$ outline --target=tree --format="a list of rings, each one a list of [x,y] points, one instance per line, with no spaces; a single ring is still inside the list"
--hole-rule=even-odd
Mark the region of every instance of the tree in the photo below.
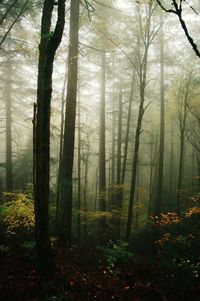
[[[151,2],[147,4],[144,4],[145,8],[145,14],[146,19],[144,28],[142,28],[142,11],[139,6],[138,11],[140,26],[140,32],[137,38],[137,49],[138,63],[137,72],[139,79],[139,92],[140,96],[139,107],[135,136],[134,151],[132,165],[132,174],[130,195],[129,199],[128,212],[128,216],[126,226],[126,240],[129,240],[131,232],[132,218],[136,184],[137,172],[138,159],[140,142],[140,138],[142,131],[142,123],[144,114],[146,109],[147,109],[148,105],[145,108],[145,91],[147,83],[147,69],[149,48],[159,29],[151,28],[151,22],[153,13],[155,9]],[[141,55],[141,42],[143,45],[143,52]]]
[[[178,91],[176,95],[177,106],[178,120],[180,140],[179,155],[179,169],[178,174],[177,195],[177,214],[180,215],[181,205],[180,203],[181,199],[182,192],[183,186],[183,171],[184,165],[185,143],[185,139],[187,132],[186,133],[188,115],[189,113],[189,104],[190,104],[193,93],[192,91],[193,89],[192,70],[186,77],[185,79],[180,80]]]
[[[99,140],[99,205],[100,211],[105,212],[106,210],[106,158],[105,137],[105,96],[106,74],[106,54],[103,48],[102,47],[101,60],[101,76],[100,97],[100,124],[99,129],[100,127]],[[102,216],[100,222],[100,236],[104,235],[106,230],[106,220],[104,216]]]
[[[8,58],[7,67],[7,76],[5,93],[6,103],[6,189],[8,192],[12,192],[13,188],[13,173],[12,168],[13,170],[12,157],[12,120],[11,113],[12,103],[11,98],[12,84],[11,86],[12,80],[11,76],[12,74],[12,65],[11,58]]]
[[[189,43],[192,47],[196,55],[200,58],[200,52],[198,48],[196,43],[194,41],[189,32],[186,24],[183,17],[183,2],[186,2],[182,0],[176,1],[177,0],[172,0],[171,4],[173,8],[169,8],[169,9],[165,7],[161,0],[156,0],[156,1],[163,10],[168,13],[172,13],[176,15],[177,15],[178,18],[182,28]],[[195,9],[191,6],[192,10],[198,15],[198,14]]]
[[[164,83],[164,43],[163,34],[164,36],[163,27],[163,16],[161,12],[161,16],[160,20],[162,25],[161,24],[160,37],[160,139],[159,144],[160,142],[159,149],[159,154],[158,173],[158,177],[157,192],[156,196],[154,212],[156,216],[160,218],[162,206],[162,202],[163,182],[163,173],[164,153],[164,144],[165,124],[165,118],[164,114],[165,110],[165,106]]]
[[[50,141],[50,115],[51,105],[52,83],[53,64],[56,51],[61,41],[65,22],[65,0],[58,0],[57,6],[53,0],[44,0],[41,24],[41,35],[39,49],[38,77],[37,88],[37,111],[35,137],[35,167],[34,165],[35,173],[35,216],[36,238],[36,244],[38,263],[39,274],[44,282],[51,275],[55,268],[49,234],[49,216],[48,212],[49,204],[49,169],[50,149],[49,145]],[[53,10],[57,7],[57,19],[55,27],[53,31],[51,25],[53,14]]]
[[[78,72],[77,68],[78,60],[78,44],[79,22],[79,10],[80,0],[71,0],[70,15],[70,22],[69,43],[68,66],[67,94],[66,99],[65,123],[64,128],[64,134],[63,149],[62,158],[60,164],[62,164],[61,177],[61,195],[60,214],[59,235],[59,244],[64,247],[70,247],[72,242],[72,230],[71,226],[72,220],[72,175],[73,171],[74,149],[75,126],[76,112],[77,88],[77,78]]]

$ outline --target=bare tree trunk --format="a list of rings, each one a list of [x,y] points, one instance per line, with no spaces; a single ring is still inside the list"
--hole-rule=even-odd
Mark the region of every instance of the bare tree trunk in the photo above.
[[[177,214],[180,215],[180,204],[182,192],[183,185],[182,187],[183,170],[184,150],[184,133],[181,133],[180,142],[180,146],[179,163],[179,174],[178,178],[177,193]]]
[[[78,197],[77,208],[78,212],[77,217],[77,237],[78,241],[80,241],[81,235],[81,213],[80,215],[81,207],[81,129],[80,112],[80,90],[79,88],[78,99],[78,120]]]
[[[142,130],[142,122],[144,114],[146,108],[144,108],[145,96],[145,90],[147,82],[146,80],[147,72],[147,67],[148,55],[149,47],[152,41],[151,42],[150,33],[150,29],[152,13],[152,3],[150,3],[148,7],[146,24],[144,37],[145,35],[144,46],[144,51],[142,59],[141,58],[141,54],[139,53],[140,49],[139,44],[138,47],[138,55],[140,59],[140,63],[138,73],[139,77],[140,91],[140,99],[139,110],[138,114],[136,131],[135,138],[134,151],[132,167],[132,173],[131,186],[129,202],[128,209],[128,214],[126,228],[125,239],[128,241],[130,237],[131,233],[131,229],[133,212],[133,208],[135,193],[136,184],[137,170],[138,159],[140,142],[140,137]],[[138,43],[140,43],[140,39],[138,39]],[[141,34],[143,34],[142,31]]]
[[[84,175],[84,188],[83,192],[84,208],[84,212],[86,213],[88,209],[88,199],[87,201],[88,193],[88,183],[89,165],[89,157],[90,147],[89,134],[91,133],[87,133],[87,144],[86,151],[84,159],[85,166]],[[86,241],[87,239],[87,226],[86,221],[85,219],[84,228],[84,235]]]
[[[159,219],[160,219],[162,207],[163,181],[163,174],[164,154],[164,146],[165,126],[165,107],[164,100],[165,102],[164,87],[164,40],[163,38],[164,34],[163,29],[163,25],[161,26],[160,37],[160,137],[159,154],[158,175],[157,193],[155,203],[155,207],[154,212],[156,217],[157,215]],[[163,14],[161,14],[161,24],[163,24]]]
[[[138,162],[137,171],[137,178],[136,182],[137,180],[136,196],[136,201],[135,205],[136,203],[135,218],[135,229],[138,230],[139,226],[139,204],[140,192],[139,194],[140,188],[139,189],[140,181],[140,166]]]
[[[32,119],[33,127],[33,187],[34,199],[36,195],[36,129],[37,113],[37,107],[36,103],[34,103],[33,108],[33,121]]]
[[[134,77],[135,71],[132,78],[131,87],[129,102],[128,113],[126,129],[125,144],[124,149],[123,162],[122,169],[121,184],[124,185],[125,181],[126,165],[128,152],[129,134],[130,130],[131,112],[133,97],[134,79]]]
[[[7,71],[6,69],[7,74],[6,87],[5,91],[6,109],[6,189],[9,193],[13,191],[13,181],[12,162],[12,126],[11,107],[12,107],[11,100],[11,93],[12,87],[11,80],[12,68],[10,59],[9,58],[7,65]]]
[[[152,192],[153,176],[154,161],[153,154],[153,141],[151,141],[150,146],[150,171],[149,188],[149,196],[148,213],[148,220],[150,220],[151,215],[152,199]]]
[[[170,145],[171,143],[170,152],[170,180],[169,178],[170,184],[170,198],[173,199],[173,192],[174,184],[173,186],[174,180],[174,174],[173,170],[174,162],[174,138],[173,140],[174,136],[174,124],[172,120],[171,131],[171,141]]]
[[[121,218],[122,197],[121,178],[121,157],[122,129],[122,88],[121,86],[119,94],[118,111],[118,132],[117,151],[117,181],[116,183],[117,185],[115,189],[114,196],[115,201],[113,205],[114,205],[114,217],[113,215],[114,221],[114,225],[116,233],[115,238],[118,239],[120,238]]]
[[[100,100],[100,120],[99,147],[99,205],[100,211],[105,212],[106,210],[106,165],[105,144],[105,94],[106,72],[106,56],[105,52],[102,51],[101,58],[101,79]],[[102,216],[100,220],[100,236],[101,240],[105,236],[106,226],[106,220],[105,216]]]
[[[198,175],[198,189],[200,192],[200,158],[198,154],[197,157],[197,161]]]
[[[112,82],[113,88],[112,105],[112,178],[111,182],[113,187],[115,184],[115,179],[116,181],[115,177],[116,175],[115,171],[116,169],[115,162],[115,133],[116,119],[115,104],[114,89],[115,91],[114,86],[114,78],[115,78],[113,74],[113,84]],[[114,69],[114,66],[113,67]]]
[[[63,145],[63,141],[64,123],[64,116],[65,98],[65,92],[67,80],[67,70],[65,76],[62,92],[61,107],[61,117],[60,136],[59,154],[58,173],[57,178],[56,197],[56,235],[58,235],[59,231],[59,226],[60,221],[59,219],[60,213],[61,207],[60,209],[61,195],[61,180],[62,168],[63,168],[61,160],[62,162]],[[67,66],[66,67],[67,69]]]
[[[68,77],[67,88],[66,107],[65,120],[64,137],[63,148],[62,163],[61,192],[61,210],[59,236],[59,242],[60,246],[65,247],[70,247],[72,242],[72,185],[73,175],[74,145],[75,131],[76,109],[77,87],[77,76],[78,72],[77,68],[78,62],[78,44],[79,22],[79,8],[80,0],[71,0],[70,13],[70,25],[69,44],[68,67]]]
[[[177,214],[180,215],[181,208],[181,204],[180,203],[182,194],[183,184],[183,174],[184,162],[185,142],[186,131],[187,117],[188,113],[189,101],[191,97],[191,93],[190,88],[192,77],[192,72],[190,72],[189,76],[186,80],[183,87],[180,86],[179,93],[179,110],[178,114],[179,122],[180,144],[179,166],[178,184],[177,187]]]
[[[129,201],[128,214],[126,229],[126,240],[129,240],[131,232],[131,228],[133,211],[134,198],[135,194],[136,180],[137,171],[138,157],[140,141],[140,137],[142,124],[142,121],[144,113],[144,97],[145,85],[141,83],[140,90],[140,104],[138,116],[136,132],[135,139],[134,153],[133,160],[132,169],[132,173],[131,188]]]

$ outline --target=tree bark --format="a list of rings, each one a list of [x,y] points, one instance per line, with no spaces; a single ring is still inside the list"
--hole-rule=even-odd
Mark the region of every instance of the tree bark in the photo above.
[[[128,215],[126,229],[126,240],[129,240],[131,232],[132,218],[133,212],[133,208],[135,192],[137,174],[138,154],[139,152],[140,138],[142,123],[144,112],[144,102],[145,98],[144,97],[145,85],[141,83],[140,90],[140,104],[138,116],[136,132],[134,149],[134,153],[132,167],[132,173],[131,188],[129,202],[128,211]]]
[[[115,239],[119,239],[120,238],[121,218],[122,196],[121,177],[121,153],[122,133],[122,88],[121,86],[119,94],[118,109],[118,131],[117,150],[117,171],[116,173],[117,177],[116,186],[114,189],[114,196],[113,200],[114,202],[112,208],[113,209],[114,209],[113,217],[115,232]]]
[[[182,190],[183,186],[182,184],[183,172],[183,168],[184,152],[184,133],[181,133],[180,142],[180,146],[179,163],[179,174],[178,178],[177,193],[177,214],[180,215],[180,205]]]
[[[67,79],[68,74],[66,69],[66,72],[63,85],[62,92],[61,112],[61,119],[60,132],[59,151],[59,161],[57,178],[56,195],[56,234],[58,237],[59,231],[59,227],[60,219],[59,221],[60,214],[60,210],[61,210],[60,206],[61,190],[61,177],[62,169],[63,167],[61,163],[62,159],[63,149],[63,141],[64,123],[64,118],[65,110],[64,112],[65,104],[65,94]],[[67,69],[67,65],[66,68]]]
[[[123,162],[122,169],[121,184],[124,185],[125,181],[126,165],[127,161],[128,149],[129,139],[130,125],[131,117],[131,113],[133,98],[134,79],[134,77],[135,71],[132,78],[131,87],[131,88],[129,100],[128,114],[127,121],[126,129],[125,142],[124,149]]]
[[[11,81],[12,67],[10,59],[9,58],[7,65],[7,76],[5,93],[6,107],[6,189],[9,193],[13,191],[13,181],[12,162],[12,124],[11,109],[12,105],[11,98],[11,94],[12,86]]]
[[[128,241],[130,237],[131,233],[131,229],[133,212],[133,208],[135,193],[137,173],[138,158],[139,152],[140,141],[140,137],[142,130],[142,122],[144,114],[146,108],[144,108],[145,96],[145,90],[147,82],[146,80],[147,74],[147,69],[148,55],[149,47],[152,41],[150,37],[151,36],[150,31],[151,20],[152,14],[152,3],[150,3],[148,8],[146,24],[145,29],[145,35],[142,31],[141,34],[144,34],[145,38],[144,43],[144,51],[142,59],[141,58],[141,54],[138,52],[138,55],[140,57],[139,72],[140,99],[139,110],[138,114],[136,131],[135,135],[134,154],[133,156],[132,171],[131,188],[130,193],[128,209],[128,215],[127,219],[126,228],[125,239]],[[140,48],[138,44],[138,51],[139,51]],[[141,23],[141,18],[140,21]],[[138,42],[139,43],[139,39]]]
[[[79,22],[79,0],[71,0],[70,15],[70,25],[69,44],[68,67],[68,75],[67,90],[66,105],[65,120],[64,137],[63,148],[62,163],[61,192],[61,214],[60,219],[59,238],[59,242],[60,246],[65,247],[70,247],[72,242],[72,202],[73,172],[74,150],[75,127],[76,113],[77,87],[77,78],[78,72],[77,68],[78,62],[78,44]]]
[[[48,212],[49,204],[49,170],[50,148],[49,146],[50,142],[50,112],[52,89],[52,82],[53,64],[56,51],[61,41],[64,27],[65,17],[65,0],[58,0],[57,13],[57,22],[53,33],[50,32],[51,28],[52,13],[54,6],[54,0],[45,0],[43,8],[41,30],[41,38],[39,48],[38,80],[37,85],[37,108],[36,139],[35,143],[36,147],[35,170],[36,177],[35,178],[35,215],[36,237],[36,244],[38,263],[38,268],[40,276],[45,280],[51,276],[55,268],[49,233],[49,216]]]
[[[106,164],[105,143],[105,95],[106,73],[106,55],[104,51],[102,51],[101,58],[101,77],[100,98],[100,120],[99,147],[99,206],[100,210],[102,213],[106,211]],[[100,219],[100,240],[104,235],[105,237],[106,225],[106,219],[103,215]]]
[[[77,217],[77,238],[79,242],[81,238],[81,213],[80,215],[81,207],[81,128],[80,111],[80,90],[79,88],[78,99],[79,97],[78,102],[78,122],[78,158],[77,162],[78,166],[78,193],[77,210],[78,210]]]
[[[162,25],[160,31],[160,138],[159,153],[158,174],[158,178],[157,191],[155,203],[154,214],[160,219],[162,207],[163,187],[163,174],[164,154],[164,146],[165,126],[165,108],[164,81],[164,40],[163,38],[164,34],[163,29],[163,25]],[[163,23],[163,15],[161,15],[161,24],[164,24]]]

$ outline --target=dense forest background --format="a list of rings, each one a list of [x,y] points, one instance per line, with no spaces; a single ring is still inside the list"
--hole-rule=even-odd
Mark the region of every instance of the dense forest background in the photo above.
[[[0,300],[172,300],[200,300],[199,274],[200,270],[199,252],[200,242],[200,113],[199,40],[200,8],[199,1],[91,0],[52,1],[6,0],[0,2],[0,180],[0,256],[2,260],[2,275],[0,279]]]

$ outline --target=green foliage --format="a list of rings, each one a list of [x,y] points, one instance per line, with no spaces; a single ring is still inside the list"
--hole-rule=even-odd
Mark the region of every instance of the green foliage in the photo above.
[[[175,235],[176,236],[169,234],[171,233],[165,233],[162,238],[158,240],[154,243],[157,245],[158,251],[158,256],[161,257],[172,259],[177,258],[177,259],[183,256],[187,258],[190,254],[192,250],[193,243],[194,237],[192,234],[182,235],[183,234]]]
[[[35,241],[24,241],[23,245],[22,245],[25,249],[30,250],[34,249],[36,245]]]
[[[21,192],[15,193],[5,193],[4,195],[5,199],[4,203],[0,207],[0,223],[4,230],[7,237],[13,237],[22,238],[33,232],[34,224],[34,208],[33,201],[29,195]]]
[[[117,267],[122,264],[130,262],[130,261],[134,256],[135,255],[134,253],[129,251],[128,248],[128,243],[124,241],[121,240],[115,243],[114,244],[111,240],[107,247],[99,247],[100,250],[103,251],[103,257],[104,257],[109,271],[114,274],[117,272]]]
[[[5,245],[1,244],[0,247],[0,254],[4,254],[9,252],[9,247]]]

